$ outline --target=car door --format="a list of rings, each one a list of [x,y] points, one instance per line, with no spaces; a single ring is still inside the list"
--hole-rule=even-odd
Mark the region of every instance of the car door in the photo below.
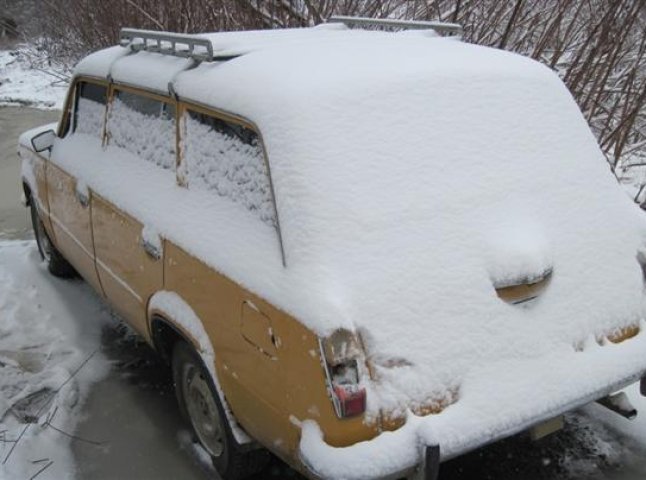
[[[117,207],[113,200],[94,194],[91,200],[92,219],[97,269],[105,294],[115,309],[141,334],[148,338],[147,303],[152,294],[163,288],[163,243],[156,233],[149,233],[142,220]],[[136,168],[138,162],[148,162],[148,167],[175,170],[176,138],[174,104],[170,99],[125,87],[114,87],[106,126],[109,150],[133,163],[124,165],[122,161],[117,168],[122,168],[120,175],[129,176],[129,167]],[[150,197],[136,198],[140,206],[154,208],[155,199]]]
[[[82,180],[75,177],[73,173],[75,165],[86,160],[81,152],[75,153],[73,158],[55,160],[58,156],[55,144],[51,155],[52,161],[48,166],[46,173],[47,183],[47,194],[52,228],[56,245],[70,263],[97,291],[102,292],[95,265],[94,247],[91,226],[90,193]],[[107,95],[107,84],[97,81],[78,81],[75,86],[73,100],[72,116],[66,136],[85,136],[99,144],[102,142]],[[64,160],[65,168],[60,166],[60,160]]]

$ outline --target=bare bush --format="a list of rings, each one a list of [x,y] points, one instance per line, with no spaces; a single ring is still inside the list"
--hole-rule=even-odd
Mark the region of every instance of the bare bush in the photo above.
[[[305,26],[320,23],[333,14],[357,15],[382,18],[435,19],[461,23],[464,27],[464,41],[518,52],[541,61],[558,72],[578,102],[613,168],[637,161],[646,163],[646,79],[646,0],[397,0],[110,0],[41,0],[42,47],[57,58],[72,62],[88,51],[115,44],[121,27],[125,26],[190,33],[212,31]]]

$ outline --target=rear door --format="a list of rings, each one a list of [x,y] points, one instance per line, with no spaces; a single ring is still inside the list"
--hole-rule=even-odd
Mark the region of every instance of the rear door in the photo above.
[[[94,249],[91,226],[90,192],[82,181],[74,177],[72,173],[74,162],[84,162],[83,154],[79,153],[75,158],[64,158],[67,167],[63,168],[51,161],[46,172],[47,180],[47,192],[51,223],[55,242],[57,247],[74,267],[97,291],[102,291],[94,263]],[[78,81],[75,88],[73,102],[72,116],[66,136],[81,135],[93,138],[98,143],[102,142],[107,96],[107,84],[99,81]],[[56,156],[54,151],[52,157]]]
[[[135,218],[131,212],[122,211],[109,199],[92,195],[92,224],[94,236],[97,270],[106,295],[114,307],[141,335],[148,336],[147,317],[147,303],[150,296],[163,287],[163,241],[152,229],[146,228],[141,218]],[[112,94],[106,130],[110,150],[132,162],[130,166],[121,164],[114,168],[121,168],[124,178],[130,175],[130,167],[136,168],[139,162],[147,162],[148,167],[175,171],[176,154],[175,105],[170,99],[125,87],[114,87]],[[148,197],[138,198],[137,202],[145,209],[155,209],[155,199]]]

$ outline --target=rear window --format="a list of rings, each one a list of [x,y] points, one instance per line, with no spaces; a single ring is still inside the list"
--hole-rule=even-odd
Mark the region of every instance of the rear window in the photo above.
[[[124,149],[144,160],[166,169],[175,170],[176,158],[175,108],[172,103],[124,90],[116,90],[110,112],[108,124],[109,140],[110,144]]]
[[[248,127],[212,116],[188,110],[185,118],[183,174],[186,182],[190,188],[204,189],[243,206],[266,223],[276,227],[276,218],[269,174],[262,147],[258,134]]]
[[[98,138],[102,139],[103,126],[105,114],[105,108],[107,101],[107,86],[86,82],[78,82],[76,90],[76,97],[74,115],[74,132],[91,135]]]

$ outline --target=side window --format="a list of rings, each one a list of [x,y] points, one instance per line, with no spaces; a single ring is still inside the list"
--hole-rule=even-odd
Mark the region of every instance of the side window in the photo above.
[[[175,170],[176,164],[176,149],[175,108],[173,104],[135,93],[127,91],[116,89],[110,110],[108,124],[109,140],[110,144],[124,149],[144,160],[169,170]]]
[[[76,89],[73,129],[74,133],[80,133],[90,135],[101,139],[102,135],[105,112],[105,108],[107,100],[107,86],[86,82],[78,82]]]
[[[189,187],[204,189],[243,206],[255,214],[263,221],[273,226],[277,224],[268,171],[258,134],[250,128],[211,116],[187,110],[183,140],[184,156],[182,165],[184,178]]]

